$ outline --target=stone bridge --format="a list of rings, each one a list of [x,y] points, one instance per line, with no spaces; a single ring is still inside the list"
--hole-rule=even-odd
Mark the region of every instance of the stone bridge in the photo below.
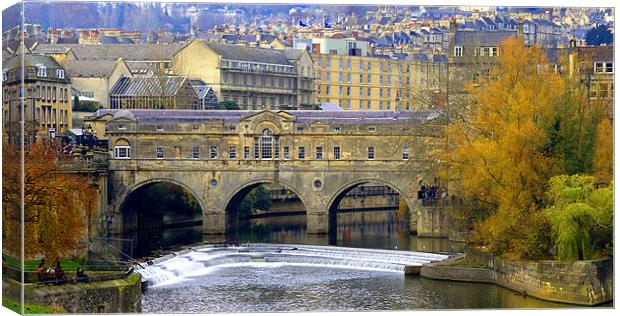
[[[119,233],[123,231],[124,204],[132,193],[149,183],[168,182],[184,188],[198,200],[203,213],[203,232],[209,234],[223,234],[238,224],[237,207],[245,195],[252,189],[262,184],[272,183],[284,186],[294,192],[305,206],[307,217],[307,231],[311,233],[327,233],[336,227],[336,208],[344,195],[356,186],[367,183],[378,183],[386,185],[398,192],[412,211],[411,222],[420,235],[434,236],[443,234],[441,216],[427,216],[417,201],[417,191],[421,181],[431,182],[438,162],[437,154],[445,145],[445,120],[440,112],[428,111],[253,111],[99,110],[90,122],[104,129],[109,141],[111,159],[108,168],[108,204],[106,217],[111,221],[109,233]]]

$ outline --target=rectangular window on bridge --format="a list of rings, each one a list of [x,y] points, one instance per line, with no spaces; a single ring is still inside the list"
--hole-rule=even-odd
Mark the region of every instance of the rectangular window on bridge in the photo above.
[[[229,158],[232,159],[236,159],[236,146],[230,146],[229,149]]]
[[[250,147],[248,146],[244,146],[244,159],[246,159],[246,160],[250,158]]]
[[[289,148],[288,146],[284,146],[283,149],[283,158],[286,160],[290,159]]]
[[[258,137],[254,137],[254,159],[259,159],[259,152],[260,154],[259,147],[259,139]]]
[[[403,160],[408,160],[410,156],[409,151],[409,150],[408,146],[404,146],[403,149]]]
[[[319,146],[317,147],[316,148],[316,159],[323,159],[323,153],[322,148],[323,147]]]
[[[368,147],[368,160],[374,160],[375,158],[375,150],[374,146],[370,146],[372,147]]]
[[[200,157],[200,150],[199,146],[193,146],[192,151],[192,158],[195,159],[199,159]]]
[[[298,150],[298,159],[305,159],[305,148],[303,147],[299,147]]]
[[[210,147],[210,158],[213,159],[217,159],[218,151],[217,145],[216,147],[215,145]]]
[[[335,146],[334,149],[334,159],[339,160],[340,158],[340,148],[339,146]]]
[[[164,157],[164,148],[161,146],[157,146],[156,149],[156,159],[163,159]]]
[[[131,150],[130,146],[115,146],[115,158],[120,159],[130,159],[130,154]]]

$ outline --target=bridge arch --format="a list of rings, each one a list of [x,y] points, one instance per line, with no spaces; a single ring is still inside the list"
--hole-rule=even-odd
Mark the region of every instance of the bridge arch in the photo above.
[[[118,204],[118,219],[115,233],[124,240],[131,240],[131,244],[125,241],[122,246],[123,251],[131,256],[138,257],[148,255],[154,250],[174,245],[197,242],[202,240],[202,224],[205,220],[203,202],[193,189],[185,183],[173,179],[163,178],[153,178],[138,183],[132,186],[119,197]],[[163,183],[168,185],[156,187]],[[193,197],[188,199],[186,195]]]
[[[300,193],[302,192],[291,183],[285,180],[280,179],[276,180],[268,178],[262,178],[260,179],[255,179],[238,186],[228,194],[224,200],[223,208],[226,214],[226,231],[234,230],[238,227],[239,217],[238,209],[241,202],[246,195],[252,190],[264,184],[276,184],[284,186],[287,189],[291,191],[297,196],[307,212],[307,206],[306,201],[309,201]]]
[[[414,201],[408,190],[388,180],[374,177],[362,178],[349,181],[342,185],[337,189],[334,192],[329,199],[327,204],[328,226],[328,231],[330,238],[335,239],[337,223],[337,210],[340,203],[347,193],[348,193],[355,188],[361,185],[369,183],[377,183],[382,184],[391,188],[399,194],[399,198],[404,200],[410,211],[414,211]]]

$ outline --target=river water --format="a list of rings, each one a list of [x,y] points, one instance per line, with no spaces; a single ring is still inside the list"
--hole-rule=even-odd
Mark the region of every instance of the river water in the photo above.
[[[289,311],[294,312],[319,311],[373,311],[431,309],[514,308],[563,308],[576,306],[548,302],[525,296],[495,285],[431,280],[392,272],[278,263],[246,263],[210,267],[171,283],[149,287],[143,295],[143,311],[150,313],[164,313],[269,312]],[[242,232],[227,237],[228,242],[269,242],[326,245],[335,243],[340,246],[407,250],[431,252],[461,252],[464,245],[441,238],[421,238],[409,236],[406,224],[399,223],[392,211],[339,214],[337,236],[305,234],[305,216],[293,216],[255,220],[241,224]],[[201,236],[197,235],[177,232],[167,234],[171,236]],[[185,239],[185,243],[201,241]]]

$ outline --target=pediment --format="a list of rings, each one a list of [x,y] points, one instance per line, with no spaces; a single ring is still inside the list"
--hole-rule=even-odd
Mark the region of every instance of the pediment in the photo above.
[[[264,110],[259,112],[243,118],[239,121],[244,122],[252,122],[255,124],[265,121],[271,121],[279,125],[283,122],[290,122],[295,120],[295,116],[283,111],[274,112],[270,110]]]

